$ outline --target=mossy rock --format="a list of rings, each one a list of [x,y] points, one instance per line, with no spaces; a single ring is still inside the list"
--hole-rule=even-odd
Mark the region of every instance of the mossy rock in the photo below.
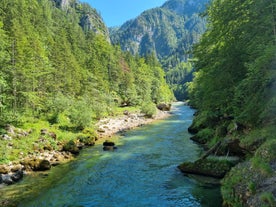
[[[70,141],[64,144],[63,147],[63,151],[71,152],[73,154],[78,154],[80,150],[79,149],[76,143],[72,140],[70,140]]]
[[[0,165],[0,174],[5,174],[9,173],[9,168],[5,165]]]
[[[161,103],[157,105],[157,108],[162,111],[170,111],[171,109],[171,104]]]
[[[79,136],[78,137],[79,141],[85,145],[88,146],[93,146],[95,143],[95,138],[90,136],[81,135]]]
[[[202,160],[198,160],[195,162],[186,162],[178,166],[179,169],[184,173],[190,174],[194,174],[208,176],[218,178],[223,178],[227,172],[229,172],[231,168],[233,165],[232,163],[225,160],[205,159],[200,159]]]
[[[26,168],[27,169],[35,171],[42,171],[49,170],[51,167],[51,165],[49,161],[48,160],[32,158],[27,158],[20,163],[23,164]]]

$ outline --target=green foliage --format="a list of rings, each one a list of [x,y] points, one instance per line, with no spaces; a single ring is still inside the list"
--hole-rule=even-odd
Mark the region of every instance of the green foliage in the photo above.
[[[262,146],[259,150],[268,148],[273,147],[273,140],[275,139],[274,135],[276,131],[275,127],[273,125],[271,126],[265,126],[262,128],[257,128],[242,136],[241,139],[241,144],[245,147],[251,149],[255,149],[259,148],[262,145]],[[269,155],[274,156],[274,152]],[[264,145],[261,144],[266,143],[265,145]],[[258,154],[259,154],[259,152],[255,152]]]
[[[74,4],[70,1],[65,9],[61,5],[53,6],[52,2],[47,0],[12,0],[10,1],[1,1],[0,6],[0,124],[4,125],[8,123],[16,124],[20,122],[19,116],[34,117],[41,119],[46,119],[52,124],[58,124],[64,128],[82,129],[90,125],[93,120],[111,114],[114,107],[123,105],[138,106],[145,102],[172,101],[173,96],[165,81],[164,73],[157,60],[152,58],[145,59],[138,56],[134,57],[128,53],[122,52],[120,48],[110,44],[107,30],[101,18],[94,9],[87,4],[81,3]]]
[[[275,72],[272,66],[275,59],[275,45],[273,41],[274,34],[270,28],[273,23],[272,15],[270,8],[272,3],[269,1],[252,3],[250,0],[241,2],[240,1],[222,2],[218,0],[213,2],[208,10],[209,27],[199,43],[194,50],[194,54],[197,59],[195,63],[196,71],[194,81],[189,84],[189,88],[191,103],[201,111],[217,111],[219,116],[232,116],[237,122],[249,127],[260,124],[270,116],[267,112],[273,110],[273,98],[275,95],[270,91],[274,88],[275,82]],[[258,18],[261,11],[256,8],[265,8],[262,12],[262,19]],[[263,25],[261,31],[251,25]],[[226,21],[228,26],[226,27]]]
[[[68,151],[74,154],[76,154],[80,151],[79,150],[74,140],[71,140],[69,141],[63,145],[63,149],[64,151]]]
[[[157,109],[155,104],[151,103],[144,103],[141,107],[141,112],[145,114],[147,117],[151,118],[157,113]]]
[[[184,100],[188,98],[187,89],[187,83],[191,81],[192,81],[192,72],[193,72],[192,68],[192,64],[188,62],[188,63],[183,62],[181,63],[180,63],[174,68],[170,70],[166,73],[166,80],[168,84],[169,84],[173,91],[177,100]]]
[[[90,125],[92,120],[92,111],[91,107],[89,107],[87,103],[82,100],[78,100],[80,101],[76,101],[73,106],[69,109],[68,114],[69,119],[70,117],[71,122],[76,128],[80,129],[84,129],[85,127]]]
[[[225,206],[244,206],[246,201],[257,194],[262,182],[270,177],[275,176],[271,165],[275,160],[275,92],[275,82],[276,78],[275,67],[276,56],[275,14],[275,1],[230,0],[232,1],[212,0],[206,12],[208,26],[199,43],[194,47],[195,65],[194,79],[188,86],[190,102],[198,111],[192,126],[198,129],[214,129],[217,137],[232,136],[241,140],[240,145],[247,150],[250,159],[234,167],[222,182],[222,192]]]
[[[200,130],[197,134],[197,136],[196,134],[198,140],[205,142],[205,143],[213,139],[215,134],[215,131],[214,130],[209,128],[207,128]]]
[[[256,184],[255,183],[251,181],[250,183],[249,181],[248,188],[248,189],[251,194],[255,194],[256,192]]]
[[[271,175],[273,171],[269,163],[266,162],[261,158],[257,156],[251,159],[252,167],[261,173],[261,174],[266,175]]]
[[[268,163],[274,161],[276,158],[276,142],[275,138],[273,138],[267,141],[260,147],[258,149],[255,154],[255,156],[260,157],[266,162]],[[272,138],[274,135],[271,135]]]
[[[272,207],[276,205],[276,202],[272,193],[270,192],[264,192],[260,195],[260,199],[266,204],[262,206],[266,207]]]

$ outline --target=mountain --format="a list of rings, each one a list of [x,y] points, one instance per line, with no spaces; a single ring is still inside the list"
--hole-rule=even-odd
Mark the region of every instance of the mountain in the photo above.
[[[146,11],[136,18],[128,21],[118,28],[110,28],[110,34],[111,42],[114,44],[119,44],[123,50],[128,51],[134,54],[139,54],[143,56],[151,53],[156,54],[157,58],[162,61],[162,64],[165,70],[178,64],[179,62],[186,61],[189,57],[188,51],[190,50],[192,45],[198,41],[201,35],[205,30],[206,26],[205,19],[198,15],[205,10],[205,5],[209,0],[169,0],[160,7],[154,8]],[[171,58],[173,54],[173,61]]]
[[[198,42],[201,36],[204,32],[206,28],[206,19],[200,15],[204,11],[209,0],[169,0],[162,5],[162,6],[145,11],[136,18],[128,21],[120,27],[112,28],[109,29],[111,41],[113,43],[121,46],[122,50],[131,52],[133,54],[138,54],[142,56],[153,54],[157,57],[166,73],[166,79],[174,93],[177,100],[187,99],[186,83],[191,81],[193,72],[191,64],[187,63],[191,57],[191,50],[193,45]]]

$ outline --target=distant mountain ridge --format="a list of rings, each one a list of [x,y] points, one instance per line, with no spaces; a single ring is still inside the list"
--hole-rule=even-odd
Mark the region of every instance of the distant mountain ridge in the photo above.
[[[119,44],[123,50],[136,54],[144,55],[152,53],[156,54],[159,60],[163,60],[163,66],[169,67],[169,63],[164,62],[164,58],[168,58],[172,55],[176,55],[179,60],[176,62],[179,62],[187,60],[189,56],[187,53],[193,44],[198,41],[201,35],[205,31],[206,25],[205,20],[199,14],[204,11],[205,7],[209,0],[169,0],[162,5],[162,6],[145,11],[139,16],[136,18],[128,21],[118,28],[110,28],[110,36],[112,44]],[[175,66],[178,63],[174,63]]]

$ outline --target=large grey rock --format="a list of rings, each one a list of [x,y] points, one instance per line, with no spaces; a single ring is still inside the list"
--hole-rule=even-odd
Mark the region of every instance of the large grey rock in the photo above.
[[[16,182],[20,181],[23,177],[23,172],[24,171],[20,170],[16,172],[11,175],[11,177],[12,181]]]
[[[7,185],[15,184],[14,183],[14,181],[12,179],[10,174],[6,174],[2,175],[2,183],[3,183]]]

